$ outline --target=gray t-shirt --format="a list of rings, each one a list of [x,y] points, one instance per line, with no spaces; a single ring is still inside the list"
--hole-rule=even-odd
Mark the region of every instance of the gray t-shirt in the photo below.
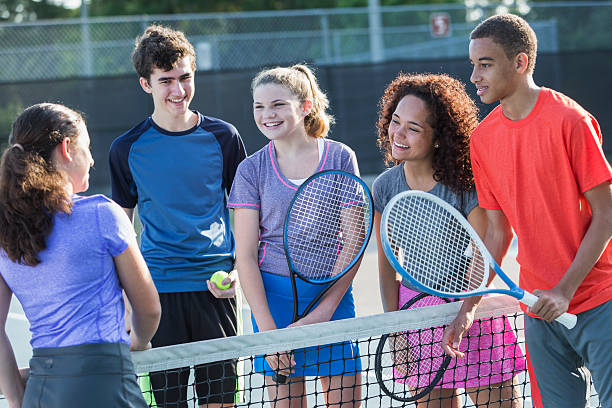
[[[274,141],[270,143],[243,161],[238,167],[228,201],[228,208],[241,208],[251,209],[259,211],[259,240],[258,261],[260,270],[282,276],[289,276],[289,270],[283,244],[283,230],[287,210],[299,186],[286,178],[279,168],[274,147]],[[348,146],[336,141],[325,139],[324,148],[316,172],[331,169],[336,169],[359,175],[355,154]]]
[[[412,190],[407,183],[403,169],[403,163],[388,169],[377,177],[374,182],[372,190],[375,210],[382,214],[387,203],[396,195],[402,192]],[[478,204],[475,188],[462,194],[455,193],[443,184],[438,182],[428,193],[432,194],[442,199],[450,204],[460,212],[466,219],[469,214]],[[403,278],[402,285],[418,291],[421,291],[410,284]]]

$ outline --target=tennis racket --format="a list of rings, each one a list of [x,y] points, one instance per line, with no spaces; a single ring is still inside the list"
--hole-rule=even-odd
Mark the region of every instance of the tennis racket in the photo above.
[[[398,401],[409,402],[419,400],[429,393],[440,381],[451,360],[451,356],[445,355],[440,345],[443,331],[443,327],[431,327],[433,328],[420,329],[382,335],[377,346],[375,358],[375,374],[379,385],[385,394]],[[426,293],[419,293],[403,305],[400,310],[404,310],[414,307],[422,307],[440,304],[441,300],[449,304],[449,299],[436,297]]]
[[[310,312],[328,290],[343,276],[357,264],[364,252],[370,238],[373,224],[373,206],[371,194],[366,184],[358,176],[339,170],[326,170],[312,175],[299,187],[288,209],[284,227],[284,248],[290,273],[294,303],[293,323]],[[326,285],[301,313],[299,309],[296,276],[307,283]],[[288,377],[277,372],[272,379],[278,383],[285,383]]]
[[[526,305],[533,306],[539,298],[519,287],[501,270],[474,229],[456,209],[443,200],[431,194],[419,191],[407,191],[394,196],[386,206],[381,219],[381,234],[384,253],[395,270],[421,290],[441,297],[460,298],[491,293],[500,293],[513,296]],[[491,267],[509,289],[486,288]],[[576,315],[565,313],[555,320],[570,329],[576,325]]]

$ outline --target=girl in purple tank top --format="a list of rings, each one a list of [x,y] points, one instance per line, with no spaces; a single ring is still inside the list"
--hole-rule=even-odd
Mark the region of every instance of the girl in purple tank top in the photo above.
[[[354,152],[345,145],[325,138],[333,118],[327,113],[328,101],[310,69],[303,65],[261,71],[252,82],[254,119],[260,131],[270,140],[269,144],[242,162],[238,167],[227,205],[234,209],[236,249],[236,263],[242,288],[252,311],[254,331],[263,331],[351,317],[356,315],[350,286],[353,276],[334,285],[313,310],[299,321],[292,323],[293,302],[288,267],[283,248],[283,223],[288,206],[300,184],[315,172],[327,169],[339,169],[358,174]],[[306,405],[304,376],[319,376],[328,403],[359,406],[361,397],[361,365],[357,348],[350,342],[334,343],[327,353],[311,348],[294,350],[267,357],[258,356],[255,361],[255,370],[265,375],[268,393],[277,406]],[[319,288],[298,281],[301,309],[318,293]],[[272,380],[272,375],[277,371],[292,378],[287,384],[278,384]]]

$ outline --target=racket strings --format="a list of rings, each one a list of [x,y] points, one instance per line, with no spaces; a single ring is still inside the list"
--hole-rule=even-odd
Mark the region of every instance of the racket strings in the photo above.
[[[299,275],[311,281],[325,281],[345,272],[361,251],[368,235],[371,215],[371,210],[367,193],[361,183],[351,177],[336,173],[328,173],[312,179],[309,184],[303,187],[293,203],[289,211],[286,234],[286,246],[293,266]]]
[[[386,388],[395,394],[406,393],[407,396],[416,393],[421,389],[429,386],[434,380],[443,363],[445,356],[440,344],[444,327],[440,326],[406,331],[389,334],[386,340],[381,356],[381,378],[385,383]],[[409,309],[438,305],[442,300],[432,296],[426,296],[413,304]]]
[[[384,377],[396,381],[400,382],[405,379],[423,373],[435,373],[441,364],[444,354],[440,346],[440,342],[433,339],[440,337],[437,332],[438,328],[428,328],[413,331],[390,334],[387,340],[385,355],[384,359],[387,362],[382,364],[389,369],[384,371]]]
[[[389,215],[386,234],[398,262],[413,278],[426,287],[445,293],[462,293],[474,291],[486,283],[488,276],[488,265],[470,234],[452,214],[435,203],[419,197],[408,197],[396,202]]]

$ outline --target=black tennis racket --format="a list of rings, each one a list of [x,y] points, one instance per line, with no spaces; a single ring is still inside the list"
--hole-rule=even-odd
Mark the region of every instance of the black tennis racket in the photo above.
[[[379,385],[385,394],[395,400],[402,402],[412,402],[420,399],[429,393],[440,381],[452,358],[445,354],[440,346],[443,331],[443,327],[434,327],[381,335],[375,357],[375,374]],[[404,310],[414,307],[422,307],[440,304],[441,300],[448,303],[449,299],[436,297],[426,293],[419,293],[403,305],[400,310]]]
[[[359,177],[341,170],[326,170],[312,175],[299,187],[288,209],[284,227],[284,247],[290,273],[294,303],[293,323],[309,313],[333,284],[348,272],[357,264],[364,252],[370,238],[373,224],[373,204],[371,194],[368,187]],[[296,276],[307,283],[326,285],[303,311],[299,311]],[[285,383],[288,377],[277,372],[272,379],[278,383]]]

